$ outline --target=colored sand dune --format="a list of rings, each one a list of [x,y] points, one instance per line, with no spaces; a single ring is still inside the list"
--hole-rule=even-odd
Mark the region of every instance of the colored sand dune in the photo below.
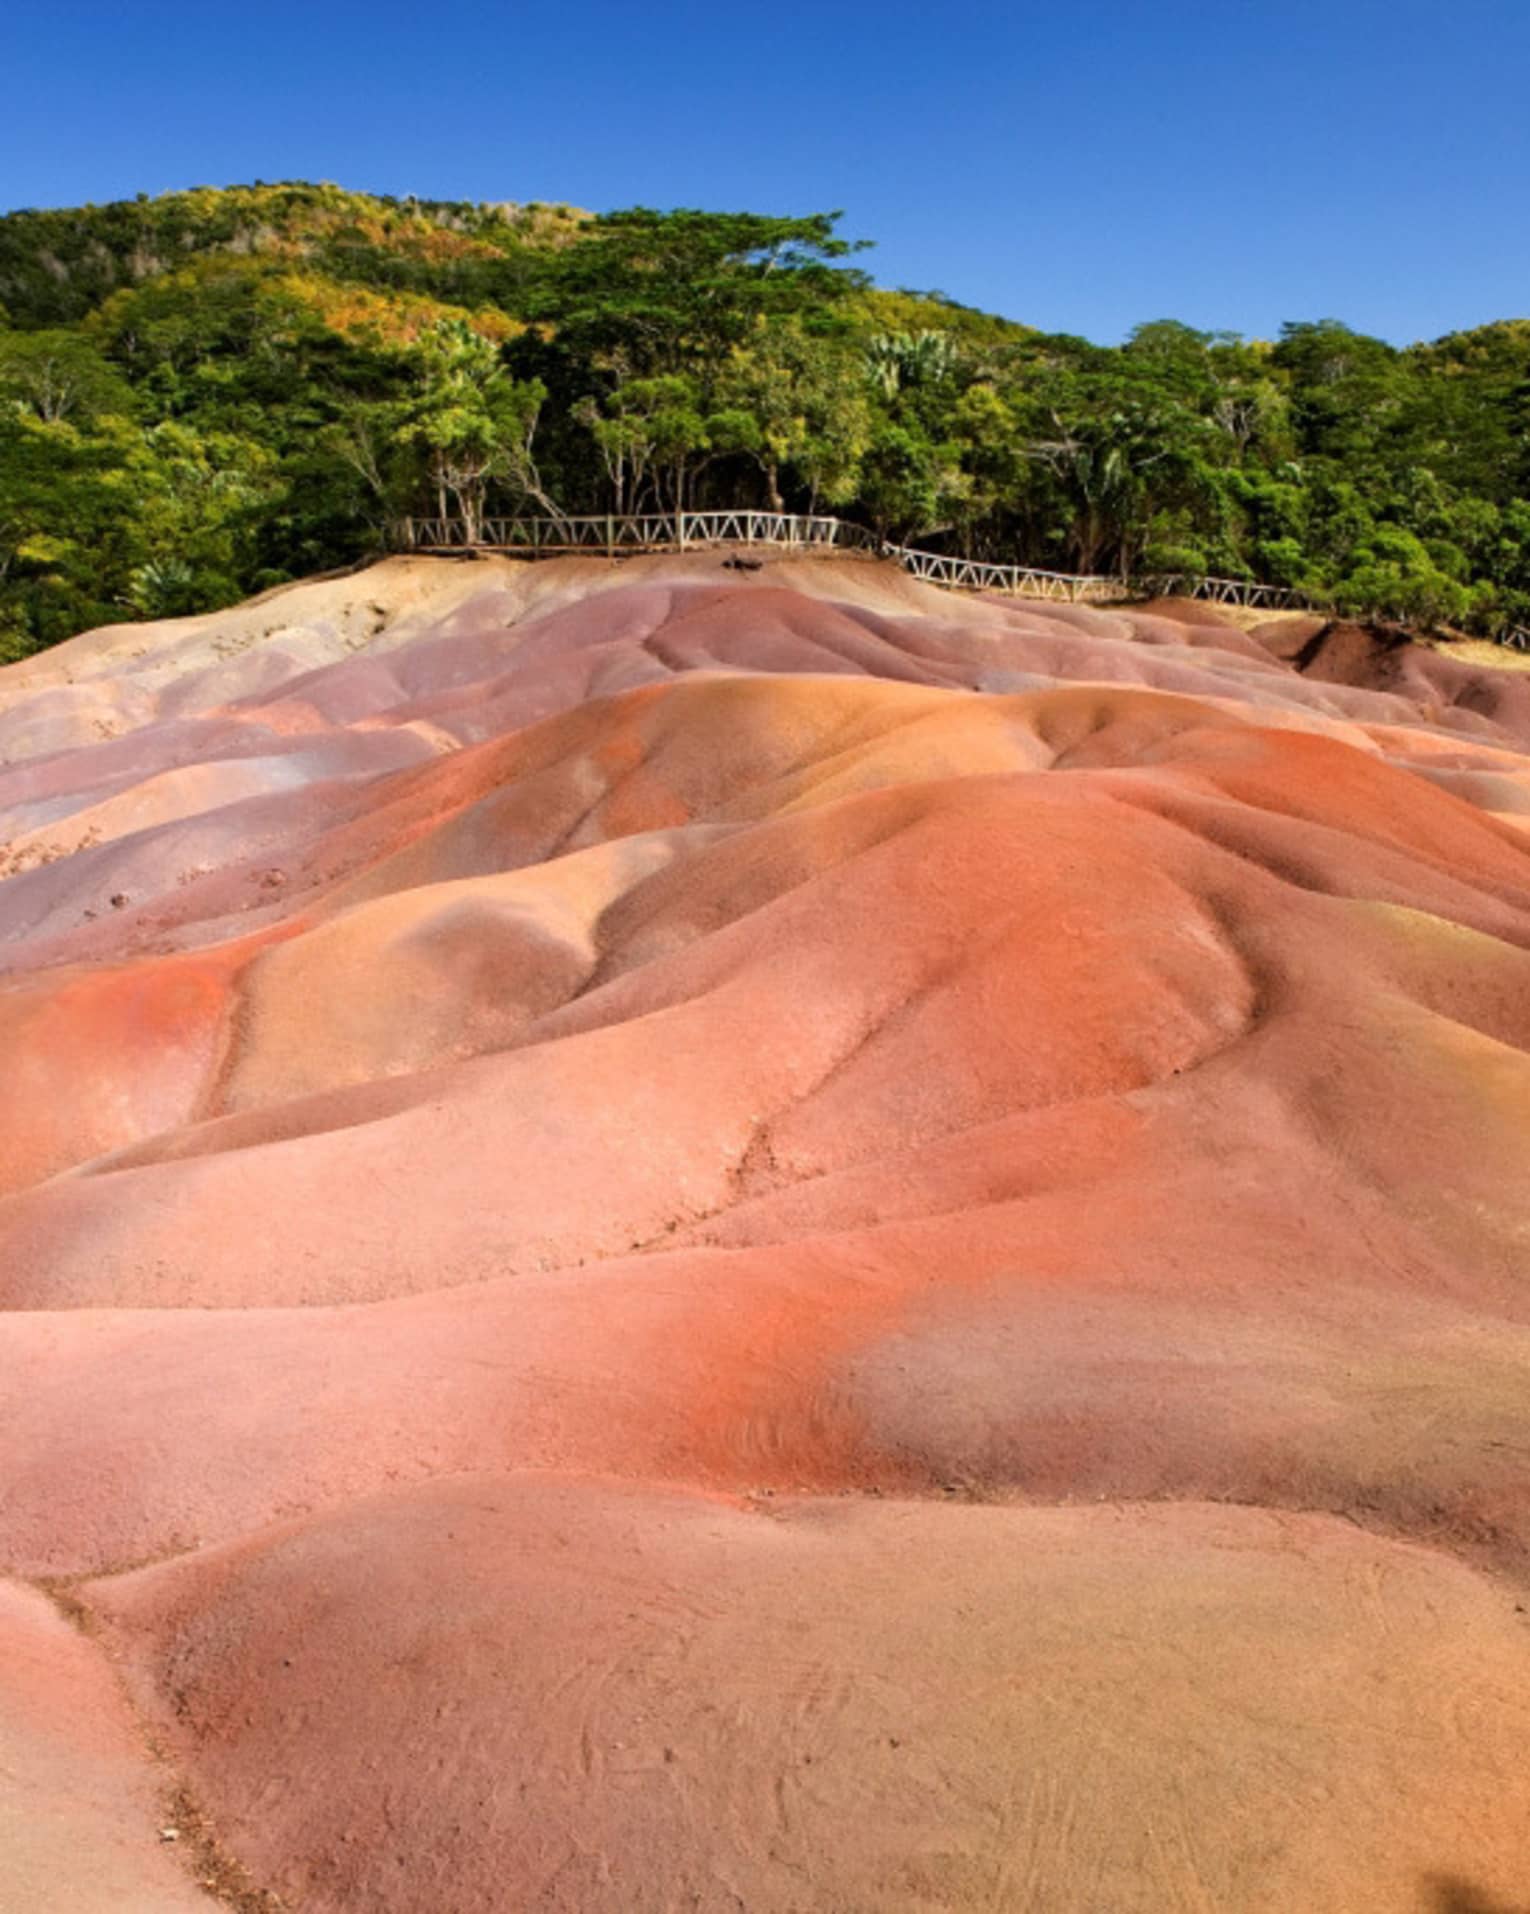
[[[194,621],[105,629],[0,674],[0,1696],[0,1908],[387,1910],[1409,1909],[1507,1914],[1530,1895],[1530,682],[1344,629],[1248,633],[1184,606],[1120,612],[952,597],[869,560],[784,560],[739,573],[714,554],[611,563],[395,560]]]

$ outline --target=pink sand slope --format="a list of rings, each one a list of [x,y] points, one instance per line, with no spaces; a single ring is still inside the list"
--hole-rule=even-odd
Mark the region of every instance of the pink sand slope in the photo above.
[[[0,1756],[0,1911],[212,1908],[370,1914],[1191,1910],[1508,1914],[1530,1905],[1530,712],[1484,670],[1388,656],[1384,685],[1349,640],[1251,636],[1187,607],[1108,611],[951,596],[866,559],[794,559],[741,574],[708,554],[623,563],[395,560],[204,618],[92,633],[0,675]]]

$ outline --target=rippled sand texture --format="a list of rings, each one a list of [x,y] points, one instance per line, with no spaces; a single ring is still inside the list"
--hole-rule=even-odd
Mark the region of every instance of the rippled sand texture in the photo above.
[[[944,595],[868,560],[792,560],[739,571],[712,555],[621,564],[395,561],[204,619],[92,633],[0,679],[0,1736],[0,1907],[77,1914],[235,1904],[353,1914],[1001,1909],[1522,1914],[1530,1876],[1530,705],[1486,671],[1395,655],[1367,682],[1360,642],[1246,634],[1207,615],[1043,607]]]

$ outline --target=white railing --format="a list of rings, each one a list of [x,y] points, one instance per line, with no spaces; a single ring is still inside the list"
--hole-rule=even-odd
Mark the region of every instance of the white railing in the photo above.
[[[1071,602],[1117,601],[1129,595],[1129,589],[1121,580],[1100,575],[1069,574],[932,553],[882,542],[873,547],[880,555],[894,560],[915,577],[951,588]]]
[[[475,528],[462,518],[415,518],[402,521],[402,543],[412,550],[508,550],[539,556],[591,550],[608,554],[684,550],[722,544],[762,544],[800,548],[876,549],[878,542],[869,532],[836,518],[743,510],[573,517],[486,518]]]
[[[855,524],[829,516],[745,510],[566,517],[494,517],[474,525],[461,517],[406,518],[399,525],[399,542],[407,551],[432,552],[503,550],[535,558],[572,553],[602,553],[609,556],[702,549],[723,545],[766,546],[776,549],[861,552],[893,560],[914,577],[950,588],[1067,602],[1120,602],[1135,597],[1177,596],[1245,608],[1331,612],[1331,606],[1296,589],[1244,580],[1180,575],[1121,577],[1068,573],[977,560],[896,545]],[[1530,653],[1530,631],[1513,626],[1495,635],[1495,642]]]
[[[1153,596],[1178,596],[1246,608],[1324,611],[1331,609],[1316,598],[1297,589],[1242,580],[1184,575],[1147,576],[1137,581],[1139,588]]]
[[[475,527],[462,518],[412,518],[402,521],[399,540],[405,549],[425,552],[501,550],[536,557],[573,553],[625,554],[702,549],[722,545],[767,546],[778,549],[855,551],[892,559],[916,577],[953,588],[1034,596],[1070,602],[1123,598],[1129,589],[1118,579],[992,563],[898,546],[859,526],[835,517],[740,510],[604,516],[487,518]]]

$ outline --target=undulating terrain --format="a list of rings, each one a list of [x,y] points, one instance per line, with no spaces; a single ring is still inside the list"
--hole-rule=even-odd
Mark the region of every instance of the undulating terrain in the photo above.
[[[104,629],[0,673],[0,1850],[5,1914],[157,1914],[225,1902],[326,1914],[716,1910],[1521,1914],[1530,1875],[1530,678],[1315,622],[1251,634],[1184,606],[1111,612],[947,596],[868,559],[728,561],[716,553],[627,563],[393,560],[194,620]]]

